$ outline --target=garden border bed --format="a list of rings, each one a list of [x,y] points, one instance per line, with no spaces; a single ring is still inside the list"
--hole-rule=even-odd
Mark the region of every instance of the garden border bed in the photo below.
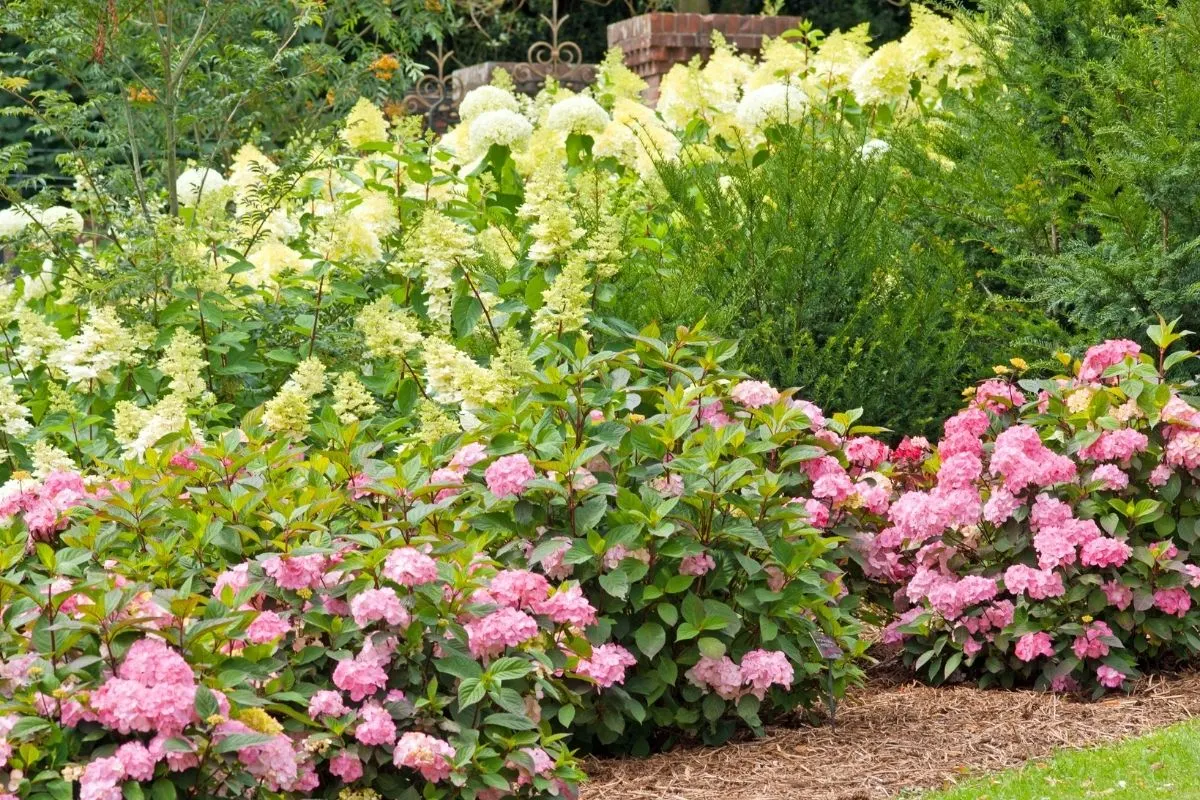
[[[1061,695],[1028,691],[980,690],[972,687],[934,688],[906,681],[890,672],[877,673],[844,701],[834,726],[769,729],[766,738],[736,742],[719,748],[687,748],[642,759],[593,759],[584,766],[591,779],[583,788],[583,800],[763,800],[781,798],[812,800],[881,800],[911,789],[936,789],[982,773],[1002,770],[1045,757],[1062,748],[1077,748],[1131,737],[1200,715],[1200,672],[1145,678],[1130,694],[1091,702]]]

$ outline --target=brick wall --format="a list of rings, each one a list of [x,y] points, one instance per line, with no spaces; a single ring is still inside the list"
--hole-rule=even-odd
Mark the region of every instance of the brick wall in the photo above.
[[[798,17],[775,17],[746,15],[671,13],[658,12],[643,15],[609,25],[607,31],[609,46],[622,48],[626,65],[648,83],[648,101],[656,100],[661,79],[675,63],[687,63],[696,54],[706,58],[711,52],[711,35],[714,30],[721,32],[725,39],[742,52],[757,53],[765,36],[776,37],[803,21]]]

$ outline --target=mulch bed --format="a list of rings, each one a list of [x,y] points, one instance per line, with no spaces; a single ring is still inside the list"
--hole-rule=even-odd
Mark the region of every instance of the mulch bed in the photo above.
[[[765,738],[734,743],[718,748],[685,748],[643,759],[594,759],[585,765],[591,780],[583,788],[583,800],[885,800],[903,791],[943,787],[971,776],[1017,766],[1062,748],[1076,748],[1129,737],[1200,715],[1200,672],[1145,679],[1131,694],[1091,702],[1033,691],[985,691],[967,687],[932,688],[898,679],[895,674],[877,673],[841,704],[835,727],[771,728]]]

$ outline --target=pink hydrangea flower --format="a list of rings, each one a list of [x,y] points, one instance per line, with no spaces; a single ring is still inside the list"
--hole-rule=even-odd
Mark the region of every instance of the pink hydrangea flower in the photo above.
[[[994,598],[998,591],[995,581],[981,576],[968,576],[956,581],[949,580],[938,584],[929,589],[928,596],[931,604],[948,620],[954,620],[961,616],[965,608],[985,602]]]
[[[1182,431],[1175,434],[1167,444],[1165,456],[1166,463],[1171,467],[1183,467],[1189,471],[1200,467],[1200,431]]]
[[[557,537],[553,540],[558,542],[560,546],[543,557],[540,563],[542,569],[549,578],[556,580],[562,580],[570,576],[573,571],[573,565],[564,563],[564,559],[571,546],[571,540],[564,537]]]
[[[1053,641],[1049,634],[1042,632],[1024,634],[1016,643],[1015,654],[1022,661],[1029,662],[1040,656],[1052,657],[1054,654]]]
[[[678,497],[683,495],[685,487],[683,479],[681,475],[677,473],[664,473],[650,480],[650,487],[660,494],[666,497]]]
[[[1094,470],[1091,477],[1091,481],[1103,483],[1103,488],[1113,491],[1120,491],[1127,487],[1129,483],[1129,476],[1117,466],[1113,464],[1103,464]]]
[[[262,565],[264,573],[273,578],[280,588],[291,590],[311,589],[320,585],[326,566],[326,558],[322,553],[297,556],[274,556],[264,561]]]
[[[890,455],[890,448],[883,442],[868,436],[860,436],[848,439],[845,443],[845,454],[848,460],[852,463],[872,469],[888,459]]]
[[[596,610],[584,596],[578,584],[558,590],[546,599],[533,603],[533,611],[538,614],[550,617],[556,624],[569,624],[579,628],[584,628],[594,623],[596,619]]]
[[[816,528],[823,529],[829,525],[830,519],[830,508],[820,501],[813,498],[803,499],[803,504],[811,525]]]
[[[1016,386],[1002,379],[996,378],[984,382],[977,387],[972,402],[973,406],[991,411],[998,414],[1004,413],[1014,408],[1018,408],[1025,403],[1025,397]]]
[[[725,412],[723,403],[717,399],[710,401],[700,401],[698,417],[701,424],[716,428],[720,428],[732,423],[732,418]]]
[[[684,674],[689,681],[700,688],[712,691],[726,700],[736,699],[742,692],[743,677],[740,667],[727,656],[716,658],[702,656],[696,664]]]
[[[420,732],[408,731],[403,734],[396,746],[393,755],[394,764],[398,767],[406,767],[417,770],[426,780],[436,783],[448,778],[452,771],[452,760],[455,756],[455,751],[448,743],[436,738]]]
[[[1060,527],[1069,520],[1073,518],[1073,513],[1070,506],[1064,502],[1045,494],[1039,494],[1035,499],[1030,512],[1030,524],[1034,531],[1052,527]]]
[[[523,747],[520,752],[529,757],[533,764],[532,771],[533,775],[545,776],[551,774],[555,765],[554,761],[545,750],[539,747]],[[516,783],[518,787],[526,785],[532,782],[532,778],[528,769],[520,765],[513,760],[506,761],[506,766],[518,772]]]
[[[1031,485],[1042,487],[1072,481],[1077,473],[1075,463],[1068,457],[1057,455],[1043,444],[1037,430],[1027,425],[1016,425],[1001,432],[996,438],[990,464],[992,474],[1004,477],[1005,487],[1015,493]]]
[[[825,427],[827,421],[821,408],[809,401],[797,398],[792,398],[789,402],[788,407],[801,411],[809,420],[811,430],[818,430]]]
[[[461,493],[460,487],[464,485],[464,472],[449,467],[436,470],[430,475],[429,484],[433,486],[446,486],[436,493],[433,501],[440,503]]]
[[[1164,613],[1181,617],[1185,616],[1191,605],[1191,596],[1187,589],[1181,588],[1158,589],[1154,594],[1154,605]]]
[[[893,457],[897,462],[914,463],[922,461],[930,454],[930,442],[924,437],[913,437],[905,436],[893,451]]]
[[[1122,363],[1126,357],[1136,358],[1141,352],[1140,347],[1137,343],[1130,340],[1109,340],[1088,349],[1082,362],[1078,376],[1081,381],[1097,381],[1109,367]]]
[[[697,576],[701,576],[713,569],[716,565],[715,561],[707,552],[683,557],[679,569],[680,575]]]
[[[794,670],[786,655],[782,652],[757,649],[744,654],[740,668],[742,681],[750,686],[750,692],[761,701],[770,687],[774,685],[790,688],[794,677]]]
[[[1076,637],[1073,644],[1073,651],[1079,659],[1091,658],[1096,659],[1107,656],[1110,649],[1104,638],[1112,636],[1112,629],[1102,621],[1094,621],[1087,627],[1082,635]]]
[[[1104,568],[1122,566],[1132,554],[1132,548],[1124,542],[1113,538],[1101,536],[1090,541],[1084,545],[1081,551],[1081,562],[1084,566]]]
[[[449,467],[457,472],[462,473],[488,457],[486,446],[480,443],[474,442],[462,446],[455,453],[451,460]]]
[[[1147,449],[1149,442],[1147,435],[1131,428],[1102,431],[1096,441],[1080,450],[1079,457],[1084,460],[1129,462],[1133,455],[1143,452]]]
[[[519,453],[498,458],[485,471],[485,481],[489,490],[498,498],[521,495],[527,484],[537,476],[528,458],[523,454]]]
[[[95,759],[86,766],[80,780],[80,800],[121,800],[122,796],[121,783],[125,777],[124,764],[115,756]]]
[[[347,751],[342,751],[329,760],[329,770],[331,774],[342,779],[346,783],[352,783],[362,777],[363,773],[362,763],[356,755]]]
[[[1115,607],[1119,610],[1124,610],[1129,607],[1133,600],[1133,594],[1132,590],[1115,580],[1112,580],[1102,583],[1101,588],[1105,595],[1109,604]]]
[[[194,672],[181,655],[160,639],[144,638],[133,643],[128,650],[122,663],[116,672],[118,678],[137,682],[147,686],[161,684],[192,685],[195,680]]]
[[[262,644],[274,641],[286,635],[290,629],[290,622],[275,611],[261,611],[247,628],[247,639],[254,644]]]
[[[122,766],[125,774],[128,778],[138,781],[147,782],[153,779],[157,760],[145,746],[139,742],[128,742],[118,747],[115,756]]]
[[[355,739],[364,745],[373,746],[389,746],[395,742],[397,733],[395,724],[387,710],[377,703],[368,701],[359,712],[359,719],[354,732]]]
[[[378,589],[366,589],[350,600],[351,614],[359,628],[364,628],[374,622],[383,621],[392,626],[407,627],[410,621],[410,615],[393,589],[385,587]]]
[[[514,608],[528,608],[537,602],[545,600],[550,590],[546,577],[527,570],[507,569],[497,573],[489,583],[488,592],[497,603]]]
[[[982,462],[978,455],[968,452],[952,454],[943,460],[938,472],[937,480],[939,485],[951,489],[962,488],[970,486],[980,477],[982,470]]]
[[[1063,528],[1045,528],[1034,536],[1033,543],[1039,557],[1038,564],[1041,569],[1046,570],[1061,566],[1073,564],[1076,559],[1076,547]]]
[[[436,562],[430,557],[413,547],[402,547],[391,551],[386,558],[382,572],[386,578],[407,588],[434,582],[438,576]]]
[[[1153,486],[1158,487],[1166,485],[1169,481],[1173,473],[1171,466],[1167,464],[1160,464],[1151,471],[1147,481]]]
[[[1004,575],[1004,584],[1009,592],[1018,596],[1026,592],[1030,598],[1038,600],[1061,596],[1066,593],[1061,575],[1051,570],[1039,570],[1020,564],[1009,566]]]
[[[890,507],[889,518],[906,539],[919,543],[939,535],[949,528],[973,525],[981,519],[982,505],[979,493],[974,489],[951,489],[938,487],[928,492],[912,491],[902,494]]]
[[[537,621],[524,612],[508,607],[504,607],[478,620],[467,622],[464,626],[468,635],[468,644],[471,654],[477,658],[498,656],[507,647],[515,647],[539,635]]]
[[[249,564],[244,563],[235,566],[221,573],[216,580],[213,587],[213,597],[221,598],[225,589],[228,588],[234,597],[249,586]]]
[[[590,658],[580,660],[575,671],[580,675],[592,678],[600,688],[607,688],[615,684],[620,684],[624,682],[627,668],[636,664],[636,659],[628,650],[614,643],[606,643],[594,647]]]
[[[315,720],[322,716],[328,716],[339,717],[349,713],[349,709],[345,704],[340,693],[329,690],[319,690],[313,694],[309,701],[308,710],[310,717]]]
[[[386,668],[391,654],[385,649],[376,648],[368,639],[361,650],[355,657],[339,661],[333,673],[333,681],[336,687],[349,693],[351,700],[357,702],[385,687],[388,679]]]
[[[730,394],[731,398],[736,402],[749,409],[754,409],[773,404],[779,399],[780,395],[778,391],[765,382],[759,381],[741,381],[733,389]]]
[[[1021,501],[1012,493],[1002,487],[997,487],[991,494],[983,509],[982,515],[984,520],[994,525],[1002,524],[1012,517],[1015,511],[1021,507]]]
[[[124,734],[133,732],[163,733],[169,736],[176,735],[195,720],[194,705],[195,685],[164,683],[150,686],[134,681],[113,677],[90,694],[89,703],[98,721],[106,727]]]
[[[1124,675],[1115,669],[1107,665],[1101,665],[1096,672],[1097,678],[1101,685],[1107,688],[1119,688],[1123,683],[1125,679]]]

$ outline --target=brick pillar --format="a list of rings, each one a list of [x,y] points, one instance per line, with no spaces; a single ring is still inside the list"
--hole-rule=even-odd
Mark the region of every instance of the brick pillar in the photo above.
[[[656,12],[638,16],[609,25],[607,30],[608,46],[622,48],[626,65],[648,83],[647,101],[656,102],[661,78],[677,63],[685,63],[698,54],[705,59],[711,52],[711,35],[714,30],[720,32],[728,42],[742,52],[757,54],[764,37],[777,37],[802,22],[801,17]]]

